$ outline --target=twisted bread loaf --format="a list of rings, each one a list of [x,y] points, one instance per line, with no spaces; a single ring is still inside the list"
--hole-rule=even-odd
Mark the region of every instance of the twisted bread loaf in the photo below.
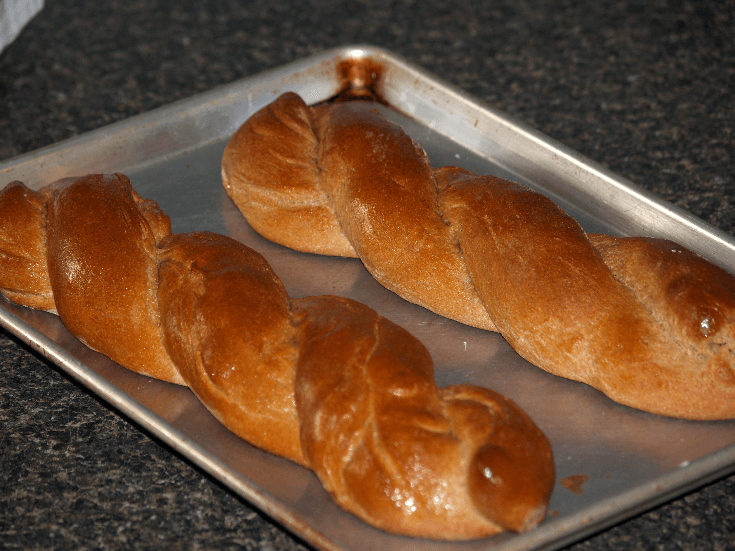
[[[0,192],[0,291],[16,303],[57,313],[69,330],[83,342],[133,371],[190,387],[212,414],[234,433],[253,444],[312,469],[338,504],[374,526],[400,534],[443,539],[476,538],[507,530],[526,531],[542,521],[555,479],[550,444],[536,426],[515,404],[490,390],[469,386],[436,387],[429,353],[414,337],[361,304],[334,297],[291,298],[262,256],[233,239],[211,233],[170,234],[170,221],[154,202],[141,199],[124,176],[91,175],[57,182],[35,193],[16,181]]]
[[[521,356],[551,373],[589,384],[620,403],[654,413],[690,419],[735,418],[735,279],[729,274],[669,240],[586,235],[580,226],[547,198],[516,183],[489,176],[479,176],[454,167],[431,168],[425,152],[399,128],[362,101],[308,106],[296,95],[288,92],[247,120],[228,143],[221,163],[224,187],[254,229],[270,240],[301,251],[357,257],[380,283],[410,301],[465,324],[500,332]]]

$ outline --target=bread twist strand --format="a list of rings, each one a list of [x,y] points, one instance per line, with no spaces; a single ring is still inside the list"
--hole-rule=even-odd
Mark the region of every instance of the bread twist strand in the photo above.
[[[252,444],[311,468],[338,504],[374,526],[404,535],[453,540],[488,536],[504,530],[528,531],[543,519],[555,479],[551,445],[531,419],[514,403],[488,390],[467,386],[437,389],[430,355],[417,339],[362,304],[336,297],[314,297],[292,300],[263,256],[233,239],[207,231],[172,235],[170,221],[154,202],[140,198],[124,175],[91,175],[56,182],[36,192],[15,181],[0,191],[0,291],[19,304],[57,313],[70,332],[94,349],[137,373],[188,386],[208,410],[230,431]]]
[[[310,204],[288,205],[268,204],[268,217],[255,215],[254,228],[272,241],[307,252],[339,255],[345,238],[366,268],[381,284],[409,301],[464,324],[500,332],[520,355],[548,372],[591,385],[619,403],[661,415],[701,420],[735,418],[735,277],[670,240],[590,235],[548,198],[522,185],[496,177],[476,175],[456,167],[432,168],[425,152],[400,128],[363,101],[327,103],[308,108],[296,94],[286,93],[248,119],[228,142],[221,164],[224,188],[248,220],[263,209],[255,194],[288,194],[288,182],[275,177],[263,178],[264,168],[283,164],[293,167],[286,157],[273,158],[274,143],[262,130],[294,117],[311,128],[310,146],[309,189],[318,205],[333,205],[318,212],[319,222],[306,229],[289,225],[289,220],[312,212]],[[302,150],[283,126],[277,146],[300,159]]]

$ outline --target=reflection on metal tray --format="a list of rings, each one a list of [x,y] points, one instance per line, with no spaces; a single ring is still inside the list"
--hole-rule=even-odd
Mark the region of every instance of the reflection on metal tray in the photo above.
[[[357,260],[301,254],[270,243],[254,233],[222,190],[219,162],[227,139],[249,115],[287,90],[298,92],[309,104],[331,98],[361,73],[344,69],[369,67],[370,84],[383,101],[381,109],[410,133],[428,152],[434,166],[453,164],[478,172],[510,177],[549,195],[591,232],[668,236],[735,273],[735,242],[728,236],[664,202],[656,200],[581,156],[495,111],[388,52],[371,46],[336,49],[223,87],[0,164],[0,186],[17,179],[34,188],[62,177],[94,172],[125,172],[143,197],[155,199],[172,220],[173,232],[209,230],[233,236],[265,255],[292,295],[337,294],[361,301],[412,332],[431,350],[439,385],[467,382],[490,387],[510,397],[528,412],[553,443],[558,477],[547,520],[537,529],[524,535],[504,534],[484,540],[461,543],[431,542],[392,536],[365,525],[333,504],[312,473],[290,462],[254,449],[222,428],[188,390],[133,374],[90,350],[69,335],[57,317],[1,302],[0,317],[3,325],[121,411],[312,545],[328,550],[416,549],[534,549],[559,547],[713,479],[735,470],[735,422],[691,422],[658,417],[617,405],[589,387],[549,375],[519,358],[499,335],[456,324],[402,300],[376,283]]]

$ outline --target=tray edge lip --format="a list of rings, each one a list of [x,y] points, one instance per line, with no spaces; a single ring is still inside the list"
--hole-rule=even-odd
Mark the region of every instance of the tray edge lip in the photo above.
[[[438,84],[443,91],[458,101],[495,122],[509,128],[514,135],[526,137],[542,150],[587,173],[594,175],[616,194],[621,194],[631,198],[653,213],[674,221],[680,226],[707,236],[716,248],[728,255],[724,262],[711,254],[707,255],[710,260],[719,264],[730,272],[735,274],[735,236],[720,229],[688,211],[643,188],[632,180],[626,178],[523,121],[492,106],[487,102],[420,66],[398,55],[382,50],[390,59],[412,73],[429,82]],[[573,189],[584,191],[581,186]],[[426,120],[419,120],[425,124]],[[683,245],[690,246],[690,242]],[[553,190],[547,190],[553,194]],[[454,140],[452,136],[447,137]]]
[[[302,68],[313,66],[338,56],[357,59],[363,57],[369,57],[371,52],[375,55],[398,59],[395,55],[379,47],[367,45],[356,45],[333,48],[281,65],[268,68],[263,70],[191,95],[111,123],[106,124],[56,142],[45,145],[33,150],[0,160],[0,177],[15,167],[64,150],[73,149],[90,142],[102,135],[121,132],[129,128],[147,125],[178,111],[185,111],[190,107],[196,107],[206,103],[209,98],[218,98],[229,95],[249,86],[249,84],[282,73],[290,73]],[[206,145],[206,141],[198,145]]]
[[[147,432],[148,436],[163,443],[180,458],[200,469],[226,486],[233,492],[250,503],[254,507],[302,538],[308,533],[308,542],[326,551],[342,551],[331,540],[297,516],[284,509],[263,490],[240,473],[230,476],[231,470],[219,459],[173,425],[143,405],[130,395],[97,373],[51,339],[9,310],[4,303],[5,299],[0,296],[0,327],[38,353],[96,397],[111,406],[117,414]]]

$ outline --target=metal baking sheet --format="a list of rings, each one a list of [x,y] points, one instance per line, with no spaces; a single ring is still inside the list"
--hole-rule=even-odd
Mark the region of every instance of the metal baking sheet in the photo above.
[[[230,235],[264,254],[293,296],[336,294],[362,301],[413,333],[431,350],[439,385],[468,382],[493,388],[514,400],[529,413],[553,444],[558,478],[545,522],[532,532],[460,543],[443,543],[393,536],[371,528],[335,506],[310,471],[247,445],[220,426],[188,389],[142,377],[124,369],[73,339],[55,316],[18,307],[4,300],[0,306],[2,324],[105,400],[316,548],[332,550],[521,550],[557,548],[735,470],[735,422],[691,422],[655,416],[615,404],[590,387],[549,375],[519,358],[499,335],[460,325],[404,301],[378,285],[357,260],[301,254],[266,241],[253,232],[221,188],[220,161],[226,140],[248,116],[286,90],[296,91],[310,104],[334,96],[345,82],[337,67],[345,60],[370,60],[380,68],[378,90],[386,104],[382,111],[401,124],[427,150],[434,166],[451,164],[515,179],[551,196],[589,231],[670,237],[735,273],[735,244],[732,238],[674,207],[637,190],[635,186],[537,132],[493,110],[415,66],[380,48],[355,46],[336,49],[205,93],[0,164],[0,186],[17,179],[34,188],[63,177],[95,172],[124,172],[143,197],[155,199],[171,218],[174,232],[209,230]]]

